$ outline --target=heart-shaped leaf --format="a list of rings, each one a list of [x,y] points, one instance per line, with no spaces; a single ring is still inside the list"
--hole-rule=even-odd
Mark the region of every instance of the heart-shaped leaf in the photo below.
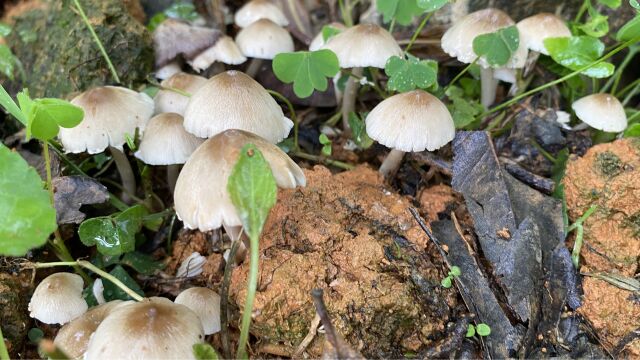
[[[545,47],[549,52],[554,61],[570,69],[575,71],[595,61],[602,56],[605,47],[603,43],[596,38],[587,36],[575,36],[571,37],[548,38],[544,40]],[[601,78],[611,76],[615,69],[613,64],[606,62],[601,62],[581,72],[585,75],[596,78]]]
[[[616,39],[621,42],[628,41],[632,40],[632,39],[640,37],[640,13],[634,17],[634,18],[627,22],[624,26],[620,28],[616,35]]]
[[[601,37],[605,35],[609,32],[608,16],[604,16],[598,12],[593,7],[589,7],[589,20],[584,24],[577,27],[583,31],[586,35],[596,37]]]
[[[432,12],[437,10],[441,8],[449,2],[449,0],[418,0],[417,3],[420,8],[427,12]]]
[[[519,43],[519,33],[516,25],[500,29],[495,32],[480,35],[474,38],[473,43],[473,51],[480,57],[484,57],[488,64],[495,67],[503,66],[507,63],[513,54],[518,49]]]
[[[404,59],[400,57],[396,56],[391,57],[387,62],[385,66],[385,72],[389,77],[387,85],[387,89],[393,91],[404,92],[413,90],[417,88],[425,89],[435,84],[437,79],[437,62],[430,60],[421,60],[408,54],[408,59]]]
[[[394,19],[398,24],[405,25],[410,25],[414,17],[424,12],[425,10],[418,6],[416,0],[377,0],[376,3],[377,10],[383,15],[383,23],[389,23]]]
[[[55,211],[52,206],[48,193],[42,188],[42,181],[34,168],[30,167],[20,155],[10,150],[0,142],[0,255],[7,256],[23,256],[30,250],[44,245],[50,234],[57,228]]]
[[[130,289],[141,296],[144,296],[144,292],[134,279],[133,279],[121,265],[117,265],[111,270],[110,274],[119,280],[123,283]],[[103,295],[106,301],[119,300],[134,300],[130,296],[117,286],[110,281],[106,280],[103,280],[103,284],[104,288]]]
[[[114,217],[98,217],[86,220],[80,226],[78,232],[81,241],[87,246],[97,246],[98,251],[104,255],[114,256],[133,251],[135,248],[135,234],[141,230],[143,222],[143,217],[147,215],[147,211],[143,206],[137,205],[126,210]]]
[[[303,98],[310,96],[314,89],[325,91],[328,86],[327,77],[332,77],[338,73],[340,69],[337,57],[331,50],[325,49],[311,52],[304,51],[289,53],[282,53],[275,56],[272,65],[273,71],[278,78],[285,83],[293,83],[293,88],[294,92],[298,97]]]

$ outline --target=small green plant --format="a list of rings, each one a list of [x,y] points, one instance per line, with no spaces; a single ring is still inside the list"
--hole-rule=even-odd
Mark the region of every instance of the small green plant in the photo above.
[[[168,18],[180,19],[188,21],[196,21],[199,17],[194,5],[192,3],[184,2],[177,2],[174,3],[162,12],[155,14],[149,21],[147,27],[149,31],[154,31],[162,22]]]
[[[480,323],[475,326],[473,324],[469,324],[468,327],[465,337],[469,338],[473,337],[477,334],[478,336],[483,337],[489,336],[491,332],[491,328],[487,324],[483,323]]]
[[[571,225],[567,229],[566,234],[576,229],[576,236],[572,253],[571,257],[574,266],[577,270],[579,267],[579,261],[580,253],[583,242],[584,230],[583,223],[594,213],[597,208],[597,205],[591,205],[589,209],[578,219]]]
[[[549,38],[544,41],[545,47],[549,52],[554,61],[572,70],[578,70],[595,61],[603,55],[605,47],[603,43],[597,38],[589,36],[575,36],[571,37]],[[602,78],[611,76],[614,72],[615,66],[608,62],[603,61],[580,72],[587,76],[595,78]]]
[[[349,124],[352,131],[352,138],[359,147],[363,149],[367,149],[373,144],[373,140],[369,137],[366,131],[366,127],[365,123],[355,112],[351,112],[349,116]]]
[[[283,53],[276,55],[271,66],[277,78],[285,83],[293,83],[293,89],[295,94],[302,99],[310,96],[314,90],[325,91],[328,86],[328,78],[335,76],[340,70],[338,59],[336,55],[330,50],[325,49],[316,51],[302,51],[290,53]]]
[[[476,55],[485,59],[489,65],[496,67],[505,65],[510,60],[512,56],[518,48],[519,44],[519,33],[516,26],[505,27],[494,32],[480,35],[474,38],[473,43],[473,49]]]
[[[441,280],[441,286],[445,288],[451,288],[453,281],[455,277],[459,277],[461,274],[461,270],[460,268],[456,266],[452,266],[449,271],[448,276]]]
[[[425,10],[418,6],[416,0],[377,0],[376,3],[377,10],[383,15],[383,23],[391,23],[396,22],[401,25],[410,25],[414,17],[419,15],[425,11]]]
[[[323,133],[319,135],[319,141],[322,146],[321,153],[326,156],[330,156],[332,152],[332,141],[328,138],[326,134]]]
[[[425,89],[437,87],[437,79],[438,65],[436,61],[430,60],[422,60],[407,53],[405,59],[397,56],[390,57],[385,66],[385,72],[388,76],[387,89],[392,91],[405,92],[413,90],[417,88]]]
[[[198,344],[193,344],[193,354],[197,360],[216,360],[221,359],[219,355],[212,346],[206,343],[202,343]]]

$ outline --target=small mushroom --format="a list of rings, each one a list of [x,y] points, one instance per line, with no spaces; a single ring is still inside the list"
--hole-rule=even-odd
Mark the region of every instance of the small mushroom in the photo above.
[[[627,118],[623,106],[617,98],[609,94],[603,93],[598,93],[583,97],[572,103],[572,108],[579,119],[593,128],[607,132],[611,132],[615,133],[624,131],[627,126]]]
[[[519,31],[521,43],[531,51],[529,54],[525,68],[525,73],[529,72],[526,69],[532,68],[536,61],[540,53],[547,55],[549,54],[544,44],[544,40],[548,38],[561,37],[572,37],[571,32],[563,20],[554,14],[548,13],[541,13],[525,18],[517,23],[517,27]]]
[[[176,58],[179,55],[184,55],[186,58],[191,59],[206,49],[214,45],[215,43],[222,34],[219,30],[196,26],[192,26],[176,19],[166,19],[154,30],[153,35],[156,68],[160,68]]]
[[[235,13],[234,20],[235,24],[240,28],[244,28],[261,19],[267,19],[273,22],[279,26],[286,27],[289,23],[288,19],[278,6],[267,0],[253,0],[248,2]]]
[[[83,279],[79,275],[71,273],[62,272],[50,275],[41,281],[36,288],[29,303],[28,308],[31,317],[47,324],[64,324],[72,320],[85,313],[89,306],[82,296],[83,286]]]
[[[215,44],[196,56],[196,57],[189,61],[189,63],[193,69],[199,72],[208,68],[216,61],[231,65],[238,65],[244,63],[247,59],[242,53],[233,39],[228,36],[221,36]]]
[[[386,178],[398,169],[405,152],[417,152],[425,150],[432,151],[441,147],[453,140],[455,133],[455,127],[452,117],[445,105],[436,97],[422,90],[415,90],[408,92],[394,95],[379,103],[368,115],[365,121],[367,134],[373,139],[392,149],[383,162],[379,170]]]
[[[154,98],[155,110],[155,114],[166,113],[176,113],[182,115],[184,115],[187,105],[189,101],[189,97],[175,91],[170,90],[173,89],[177,89],[190,94],[194,93],[206,83],[207,79],[201,76],[193,75],[181,72],[180,72],[173,75],[169,78],[161,82],[161,86],[165,88],[160,90]]]
[[[240,30],[236,38],[237,44],[244,56],[253,58],[246,71],[249,76],[255,77],[261,65],[263,59],[272,60],[277,54],[294,51],[294,45],[292,37],[286,29],[279,26],[275,23],[268,19],[261,19]]]
[[[162,66],[155,71],[155,76],[157,79],[164,80],[169,78],[175,74],[181,72],[181,66],[180,61],[176,60],[174,60]]]
[[[202,342],[204,338],[202,326],[199,318],[195,313],[184,305],[176,304],[165,298],[153,297],[139,302],[117,308],[108,315],[97,328],[90,340],[85,356],[85,360],[112,359],[195,359],[192,348],[194,344]]]
[[[207,335],[218,333],[221,329],[220,310],[220,296],[214,291],[208,288],[202,287],[192,287],[181,292],[175,299],[174,303],[185,305],[197,314],[200,319],[204,330],[204,334]]]

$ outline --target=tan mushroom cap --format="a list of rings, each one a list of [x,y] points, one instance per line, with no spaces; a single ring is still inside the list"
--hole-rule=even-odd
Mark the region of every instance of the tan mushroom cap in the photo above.
[[[416,152],[426,150],[433,151],[443,146],[452,140],[455,134],[455,128],[453,120],[446,106],[436,97],[422,90],[415,90],[389,97],[377,105],[368,115],[366,119],[366,131],[371,138],[388,147],[406,152]]]
[[[164,80],[169,78],[174,75],[181,72],[181,65],[179,61],[175,60],[155,69],[155,77],[158,79]]]
[[[597,93],[580,98],[572,104],[572,108],[579,119],[593,128],[607,132],[620,132],[625,130],[627,126],[627,118],[623,106],[617,98],[609,94],[603,93]]]
[[[479,35],[490,33],[516,24],[505,12],[492,8],[486,9],[477,11],[467,15],[447,30],[441,38],[441,47],[446,53],[464,63],[472,63],[477,57],[473,49],[473,40]],[[511,68],[523,68],[526,61],[527,49],[520,40],[520,45],[509,61],[505,66]],[[477,62],[481,66],[486,68],[490,66],[482,56]]]
[[[154,98],[155,108],[155,114],[166,113],[176,113],[183,116],[189,101],[189,97],[172,90],[164,90],[160,89]],[[178,89],[190,94],[193,94],[206,83],[207,79],[201,76],[189,74],[182,72],[180,72],[173,75],[169,78],[161,82],[162,87]]]
[[[222,34],[219,30],[203,27],[193,26],[175,19],[166,19],[153,31],[153,36],[155,55],[155,64],[157,68],[161,67],[174,59],[181,54],[188,58],[192,58],[206,49],[213,45]]]
[[[85,356],[85,360],[104,359],[195,359],[192,349],[193,344],[203,342],[204,336],[201,323],[196,314],[184,305],[176,304],[165,298],[153,297],[139,302],[117,308],[102,321],[91,338]]]
[[[239,9],[235,14],[234,21],[237,26],[244,28],[261,19],[268,19],[270,20],[279,26],[287,26],[289,23],[288,19],[278,6],[267,0],[252,0]]]
[[[79,275],[71,273],[62,272],[50,275],[41,281],[36,288],[29,303],[28,308],[31,317],[47,324],[64,324],[78,317],[87,311],[88,305],[82,296],[83,286],[83,279]]]
[[[222,36],[214,45],[196,56],[189,63],[193,69],[199,72],[208,68],[216,61],[232,65],[238,65],[244,63],[247,59],[242,53],[233,39],[228,36]]]
[[[293,125],[292,121],[284,116],[282,109],[263,87],[249,76],[241,72],[231,70],[219,74],[213,77],[191,97],[184,115],[184,126],[187,131],[199,137],[205,138],[213,136],[228,129],[238,129],[251,132],[275,144],[287,137]]]
[[[549,54],[544,45],[544,40],[548,38],[557,37],[568,37],[572,36],[571,32],[562,19],[555,15],[550,13],[540,13],[526,18],[518,22],[517,25],[520,35],[520,40],[528,49],[547,55]]]
[[[321,30],[313,39],[310,44],[309,47],[309,51],[315,51],[321,49],[325,44],[323,33]],[[344,24],[337,22],[333,22],[329,24],[330,27],[343,31],[347,29],[347,28]]]
[[[174,197],[176,212],[187,228],[205,231],[216,229],[222,226],[241,226],[241,221],[227,191],[228,178],[238,158],[241,148],[248,143],[252,143],[259,149],[270,166],[278,186],[282,188],[294,188],[298,186],[304,186],[306,182],[303,172],[280,148],[251,133],[239,130],[228,130],[208,140],[195,151],[184,166],[177,180]]]
[[[243,54],[248,57],[263,59],[273,59],[277,54],[295,51],[292,37],[287,30],[279,26],[270,20],[266,19],[261,19],[242,29],[236,36],[236,43]]]
[[[147,164],[152,165],[161,165],[184,164],[197,147],[203,143],[204,139],[199,138],[186,131],[183,126],[183,117],[178,114],[172,113],[163,113],[152,118],[147,125],[145,132],[140,143],[139,149],[134,155]]]
[[[91,337],[97,328],[108,315],[119,306],[124,306],[133,302],[130,301],[124,302],[120,300],[114,300],[95,307],[85,313],[62,327],[58,332],[54,341],[55,345],[61,349],[67,355],[74,359],[82,359],[87,349],[89,341]]]
[[[153,113],[154,105],[153,101],[148,95],[125,88],[112,86],[104,86],[88,90],[73,99],[71,103],[82,108],[84,112],[84,117],[81,123],[73,128],[61,128],[58,136],[64,148],[67,153],[78,153],[87,152],[91,154],[100,153],[110,146],[122,150],[122,146],[126,141],[125,134],[134,135],[136,128],[144,130],[146,124]]]
[[[185,305],[197,314],[202,323],[205,335],[215,334],[221,330],[220,309],[220,296],[214,291],[208,288],[202,287],[192,287],[181,292],[175,299],[174,303]]]
[[[388,31],[377,25],[373,24],[361,24],[350,28],[330,38],[323,48],[330,49],[337,55],[341,68],[373,67],[380,68],[384,68],[388,59],[393,56],[402,56],[403,53],[396,41]]]

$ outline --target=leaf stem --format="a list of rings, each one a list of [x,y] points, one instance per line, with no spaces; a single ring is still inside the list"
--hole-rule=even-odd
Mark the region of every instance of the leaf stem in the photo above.
[[[220,289],[220,294],[221,298],[220,303],[220,319],[222,327],[221,332],[221,339],[224,358],[229,360],[231,357],[231,348],[229,336],[229,328],[230,326],[228,316],[228,303],[229,289],[231,274],[235,266],[235,260],[237,251],[238,251],[241,239],[232,239],[233,242],[225,265],[223,280]]]
[[[631,87],[628,86],[624,88],[624,92],[622,91],[618,94],[621,95],[627,92],[629,88],[631,89],[622,102],[623,107],[627,105],[630,100],[640,91],[640,78],[633,82]]]
[[[611,95],[616,96],[616,91],[618,87],[622,74],[632,59],[633,59],[640,49],[640,47],[634,46],[630,46],[629,51],[621,63],[617,68],[615,72],[614,76],[608,79],[607,83],[600,89],[600,92],[606,92],[610,89]]]
[[[351,10],[348,3],[345,5],[344,0],[338,0],[340,10],[344,22],[347,27],[352,27],[353,25],[353,21],[351,15]]]
[[[410,41],[405,48],[404,53],[408,53],[414,43],[424,27],[427,23],[433,14],[435,12],[429,12],[428,14],[424,16],[421,22],[410,40]]]
[[[95,32],[81,5],[78,0],[73,0],[76,8],[78,11],[80,16],[90,32],[103,57],[107,63],[113,77],[117,83],[122,83],[117,73],[115,68],[110,59],[101,41]]]
[[[355,168],[355,166],[347,163],[335,160],[330,159],[323,157],[310,154],[299,151],[291,153],[291,156],[298,157],[303,159],[310,160],[320,163],[322,163],[340,168],[346,170],[351,170]]]
[[[454,84],[466,73],[467,73],[470,68],[477,62],[480,57],[478,56],[470,63],[459,73],[454,77],[444,89],[443,93],[445,93],[446,95],[447,90]]]
[[[279,99],[286,104],[289,110],[291,119],[294,124],[294,147],[295,151],[299,150],[299,126],[298,121],[295,110],[291,102],[283,95],[277,91],[268,89],[267,92],[273,96]]]
[[[0,360],[10,360],[10,358],[4,339],[1,328],[0,329]]]
[[[253,307],[257,288],[259,264],[259,235],[254,235],[249,237],[250,241],[250,266],[248,280],[248,288],[242,319],[240,337],[238,341],[238,349],[236,354],[236,358],[241,359],[247,359],[246,346],[248,339]],[[230,261],[234,261],[234,259],[229,259]]]
[[[389,33],[392,33],[395,26],[396,20],[396,19],[397,18],[393,17],[390,23],[388,30]]]

